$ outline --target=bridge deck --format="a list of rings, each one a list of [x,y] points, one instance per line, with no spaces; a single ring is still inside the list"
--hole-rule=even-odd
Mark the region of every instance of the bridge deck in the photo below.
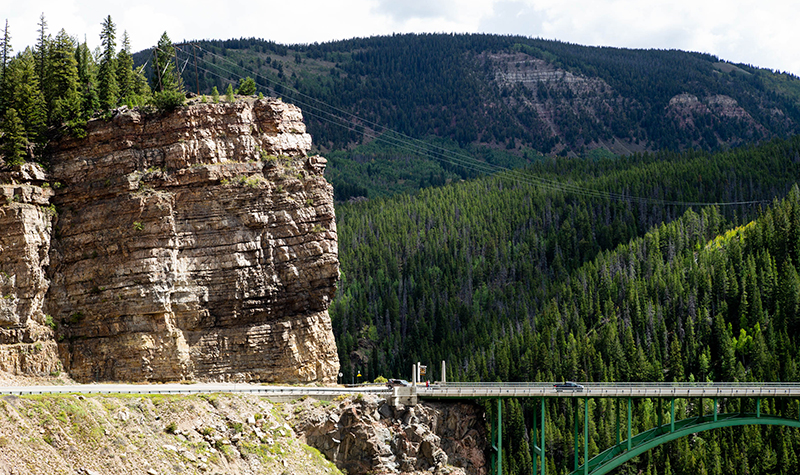
[[[583,390],[556,390],[555,383],[448,383],[434,385],[430,387],[417,386],[417,396],[421,398],[515,398],[524,397],[572,398],[595,397],[614,398],[618,397],[655,398],[687,398],[742,397],[748,398],[765,397],[800,397],[800,383],[711,383],[707,384],[687,383],[582,383]]]
[[[287,397],[296,398],[307,396],[325,398],[362,393],[385,395],[390,393],[389,389],[381,385],[350,387],[277,386],[240,383],[198,383],[196,384],[86,384],[55,386],[34,386],[0,387],[0,395],[57,394],[79,393],[84,394],[179,394],[228,393],[243,393],[273,397]]]

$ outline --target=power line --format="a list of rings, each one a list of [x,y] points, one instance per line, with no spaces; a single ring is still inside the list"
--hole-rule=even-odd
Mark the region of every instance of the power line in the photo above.
[[[573,183],[553,180],[479,160],[470,155],[452,150],[420,140],[363,118],[304,93],[292,87],[237,64],[228,58],[203,48],[195,43],[183,43],[172,45],[180,52],[188,55],[180,46],[189,45],[236,68],[254,76],[257,83],[271,91],[289,92],[290,99],[302,108],[303,113],[324,122],[341,127],[376,141],[387,144],[412,153],[485,174],[494,174],[504,172],[511,180],[515,182],[590,198],[601,198],[639,203],[686,207],[725,206],[741,206],[768,203],[768,200],[759,200],[716,202],[693,202],[641,197],[618,192],[587,189]],[[222,79],[236,78],[243,79],[243,75],[221,66],[201,56],[200,61],[228,74],[228,78],[203,66],[198,69]]]

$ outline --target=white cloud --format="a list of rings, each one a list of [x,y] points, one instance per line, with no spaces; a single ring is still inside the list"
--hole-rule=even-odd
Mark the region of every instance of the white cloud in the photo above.
[[[793,25],[800,14],[800,8],[794,2],[758,2],[751,0],[653,0],[646,2],[634,0],[574,0],[567,2],[559,0],[500,0],[495,3],[494,15],[484,18],[481,24],[482,30],[501,33],[517,33],[588,45],[639,48],[679,49],[711,53],[729,61],[750,63],[757,66],[791,71],[800,75],[800,56],[794,46],[800,42],[800,30]]]
[[[113,2],[66,0],[42,0],[36,3],[7,0],[0,0],[0,8],[9,20],[13,44],[16,50],[35,43],[38,17],[44,11],[52,35],[62,28],[82,40],[85,35],[91,47],[99,45],[100,23],[110,13],[120,32],[128,30],[134,51],[154,45],[165,30],[175,42],[185,39],[223,39],[243,37],[258,37],[288,44],[305,43],[406,32],[480,32],[536,36],[581,44],[639,48],[679,49],[712,53],[724,59],[800,74],[800,29],[794,24],[800,16],[800,7],[794,2],[762,0],[570,0],[345,0],[335,2],[318,0],[271,0],[241,4],[221,4],[204,0]]]

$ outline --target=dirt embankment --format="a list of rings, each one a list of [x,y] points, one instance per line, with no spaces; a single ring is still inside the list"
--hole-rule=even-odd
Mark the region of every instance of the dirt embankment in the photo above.
[[[286,474],[333,475],[342,473],[319,452],[299,441],[286,416],[293,413],[291,405],[272,403],[258,396],[217,394],[197,396],[120,396],[81,395],[0,397],[0,475],[51,474],[121,475],[136,474],[156,475],[167,474]]]

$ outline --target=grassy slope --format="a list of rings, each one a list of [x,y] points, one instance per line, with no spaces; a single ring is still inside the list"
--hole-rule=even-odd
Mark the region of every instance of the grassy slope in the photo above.
[[[78,395],[3,397],[0,403],[0,473],[29,474],[72,474],[81,469],[105,474],[158,473],[261,473],[337,474],[341,472],[314,449],[300,443],[288,427],[283,406],[255,396],[221,394],[205,396],[82,396]],[[254,426],[246,422],[251,415],[258,421]],[[256,426],[264,436],[257,435]]]

